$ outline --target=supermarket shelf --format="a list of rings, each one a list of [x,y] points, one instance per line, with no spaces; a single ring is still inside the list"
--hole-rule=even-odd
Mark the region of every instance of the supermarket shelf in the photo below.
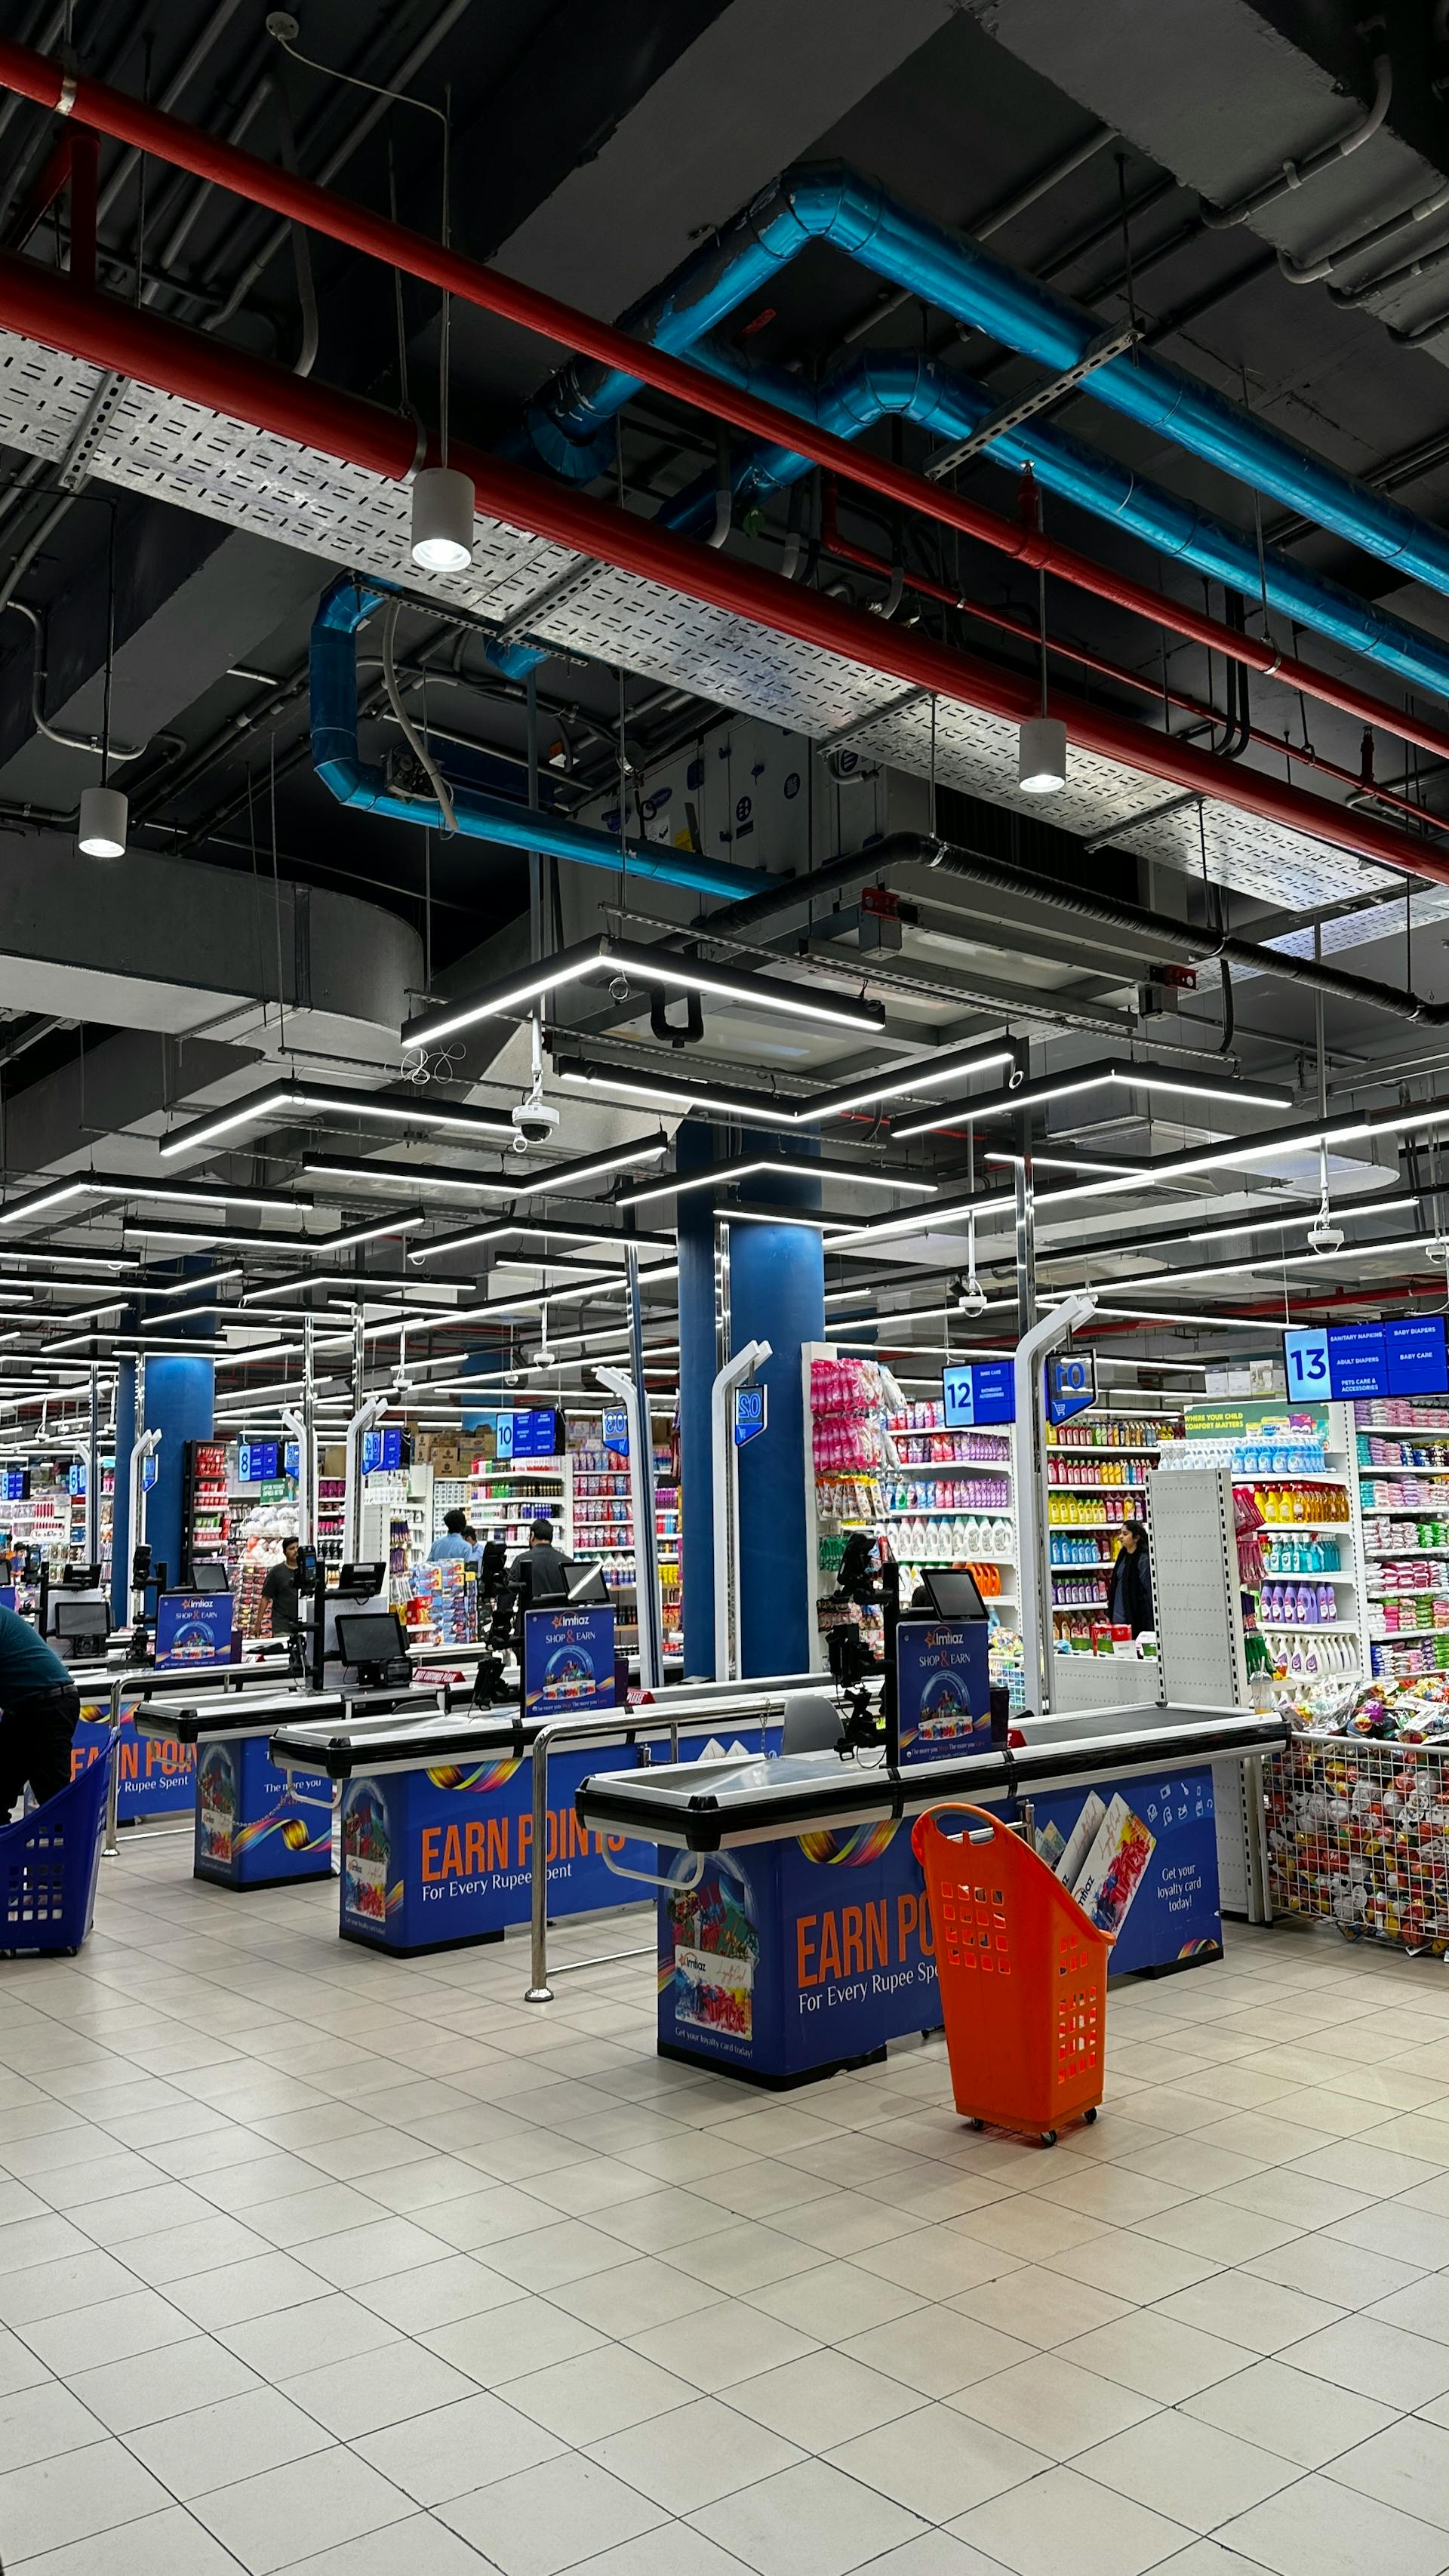
[[[1365,1548],[1365,1556],[1371,1561],[1394,1561],[1417,1558],[1449,1560],[1449,1544],[1433,1547],[1410,1546],[1406,1544],[1402,1546],[1385,1548]]]
[[[1163,1444],[1146,1447],[1126,1444],[1086,1443],[1078,1445],[1048,1441],[1046,1447],[1048,1456],[1067,1456],[1089,1458],[1129,1457],[1138,1456],[1155,1458],[1160,1455]]]
[[[1012,1510],[1012,1505],[963,1504],[948,1506],[894,1507],[882,1511],[880,1518],[889,1520],[904,1519],[924,1520],[938,1518],[957,1519],[967,1515],[984,1512],[999,1516]]]
[[[1302,1534],[1326,1534],[1346,1538],[1350,1536],[1352,1525],[1348,1518],[1329,1520],[1298,1520],[1286,1521],[1264,1520],[1262,1533],[1271,1538],[1277,1535]]]
[[[1111,1482],[1106,1481],[1098,1483],[1081,1480],[1056,1480],[1049,1477],[1047,1488],[1048,1494],[1063,1492],[1088,1493],[1123,1493],[1140,1494],[1145,1500],[1147,1492],[1146,1482],[1122,1479]]]
[[[1305,1622],[1287,1622],[1280,1619],[1264,1625],[1261,1631],[1265,1637],[1290,1636],[1358,1636],[1363,1633],[1356,1623]]]
[[[1048,1521],[1046,1525],[1049,1533],[1055,1531],[1081,1534],[1109,1532],[1120,1533],[1124,1520],[1131,1515],[1123,1515],[1121,1519],[1107,1520],[1076,1520]],[[1291,1525],[1297,1528],[1308,1528],[1309,1524],[1300,1523]]]
[[[1421,1478],[1437,1475],[1449,1475],[1449,1458],[1439,1461],[1414,1464],[1398,1464],[1387,1462],[1360,1462],[1358,1473],[1361,1481],[1380,1476],[1412,1476]]]

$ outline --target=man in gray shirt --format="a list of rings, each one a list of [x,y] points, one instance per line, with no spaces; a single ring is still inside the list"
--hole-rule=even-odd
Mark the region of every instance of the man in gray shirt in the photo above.
[[[568,1583],[566,1561],[553,1543],[553,1525],[548,1519],[537,1519],[531,1524],[529,1549],[514,1559],[509,1571],[509,1580],[520,1596],[520,1606],[525,1609],[550,1600],[567,1598]]]

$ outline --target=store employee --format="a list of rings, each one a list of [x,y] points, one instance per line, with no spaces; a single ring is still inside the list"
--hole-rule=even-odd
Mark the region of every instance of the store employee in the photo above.
[[[521,1606],[526,1609],[538,1602],[567,1600],[568,1574],[565,1560],[553,1543],[552,1521],[540,1518],[531,1523],[529,1549],[515,1558],[509,1570],[509,1582],[520,1594]]]
[[[262,1598],[271,1605],[272,1633],[279,1636],[297,1630],[301,1625],[299,1606],[299,1564],[300,1542],[295,1536],[283,1540],[282,1559],[267,1572],[262,1589]]]
[[[0,1606],[0,1822],[9,1815],[27,1782],[42,1803],[68,1785],[71,1777],[71,1746],[80,1711],[79,1697],[66,1667],[28,1621]]]

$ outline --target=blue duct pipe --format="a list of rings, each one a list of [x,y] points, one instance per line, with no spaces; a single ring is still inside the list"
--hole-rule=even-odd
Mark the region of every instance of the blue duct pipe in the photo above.
[[[1032,425],[1002,436],[982,452],[990,461],[1014,471],[1028,465],[1043,487],[1144,539],[1157,550],[1252,598],[1259,596],[1260,570],[1256,544],[1242,532],[1140,476],[1120,461],[1050,427]],[[692,352],[697,363],[838,436],[852,440],[885,414],[903,415],[949,440],[967,436],[997,405],[984,387],[910,353],[862,353],[847,360],[815,389],[782,369],[750,369],[727,344],[707,339]],[[1449,695],[1449,647],[1273,549],[1264,548],[1262,572],[1269,603],[1282,614],[1397,672],[1413,686],[1441,697]],[[736,465],[735,494],[742,506],[761,499],[813,470],[809,460],[777,445],[742,454]],[[703,520],[716,505],[713,470],[671,501],[661,515],[667,525],[685,529]]]
[[[813,241],[827,241],[884,280],[1058,373],[1081,363],[1101,333],[1099,317],[1024,276],[980,245],[893,201],[878,183],[835,165],[793,169],[771,184],[724,232],[700,247],[659,293],[625,317],[623,327],[676,354],[692,348]],[[1343,537],[1412,578],[1449,593],[1449,535],[1322,460],[1149,350],[1140,349],[1099,366],[1083,383],[1087,394]],[[602,429],[637,389],[636,378],[577,361],[532,404],[527,425],[536,447],[558,471],[588,481],[609,461]]]
[[[444,827],[445,817],[435,797],[402,795],[390,787],[382,764],[362,761],[358,745],[356,635],[365,621],[390,594],[383,588],[342,575],[322,597],[310,634],[311,745],[316,773],[340,803],[418,826]],[[533,810],[461,785],[452,796],[458,834],[522,850],[537,850],[574,863],[658,880],[730,901],[760,891],[772,881],[767,873],[670,847],[627,841],[551,813]]]

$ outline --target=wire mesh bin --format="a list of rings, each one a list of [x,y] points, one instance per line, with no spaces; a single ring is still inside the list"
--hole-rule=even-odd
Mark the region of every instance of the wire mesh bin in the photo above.
[[[952,1805],[919,1817],[912,1829],[912,1846],[925,1876],[956,2109],[968,2120],[1035,2132],[1052,2145],[1061,2126],[1076,2119],[1094,2121],[1103,2090],[1107,1959],[1114,1937],[1098,1929],[1050,1869],[1007,1825],[984,1809]],[[973,1820],[959,1837],[942,1833],[938,1819],[950,1813]]]
[[[0,1827],[0,1953],[77,1953],[91,1929],[104,1829],[110,1768],[116,1757],[113,1744],[62,1790],[13,1823]]]
[[[1439,1746],[1304,1733],[1265,1766],[1270,1894],[1274,1911],[1335,1922],[1346,1937],[1371,1937],[1413,1952],[1449,1953],[1449,1754]]]

